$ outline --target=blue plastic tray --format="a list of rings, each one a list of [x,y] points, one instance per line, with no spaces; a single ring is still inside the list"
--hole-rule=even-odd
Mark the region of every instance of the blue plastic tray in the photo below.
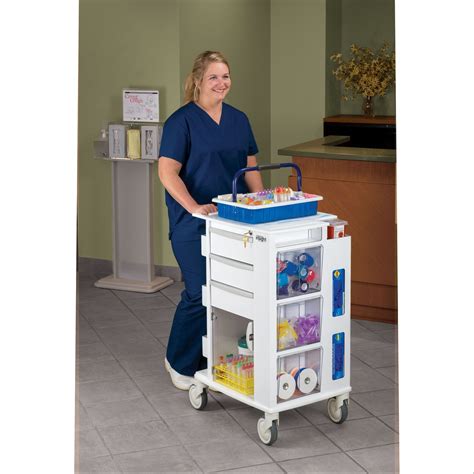
[[[282,163],[280,164],[275,164],[244,168],[238,171],[233,178],[232,189],[232,195],[220,196],[212,201],[218,204],[218,216],[224,218],[246,223],[257,224],[282,220],[300,218],[317,214],[318,202],[323,197],[314,195],[313,197],[300,201],[298,200],[281,202],[259,206],[250,206],[243,204],[237,202],[237,181],[240,176],[248,171],[259,171],[291,167],[295,169],[297,173],[297,183],[298,191],[301,191],[302,181],[301,169],[295,163]]]
[[[288,202],[288,205],[281,205],[273,207],[271,205],[259,207],[254,207],[248,206],[249,208],[233,205],[233,203],[224,203],[219,200],[215,200],[218,204],[218,215],[220,217],[246,223],[257,224],[287,219],[291,219],[305,217],[317,214],[318,205],[318,201],[300,202]]]

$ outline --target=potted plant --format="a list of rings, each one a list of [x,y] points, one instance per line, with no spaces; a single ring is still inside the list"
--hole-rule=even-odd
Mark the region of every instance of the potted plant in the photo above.
[[[363,113],[367,116],[374,116],[373,105],[373,98],[377,96],[383,97],[395,85],[395,51],[389,51],[389,44],[386,42],[377,50],[352,44],[350,48],[351,56],[348,60],[344,60],[341,53],[336,53],[330,56],[330,59],[337,64],[337,68],[332,71],[337,80],[343,81],[344,89],[343,100],[352,100],[357,96],[361,95],[363,98]]]

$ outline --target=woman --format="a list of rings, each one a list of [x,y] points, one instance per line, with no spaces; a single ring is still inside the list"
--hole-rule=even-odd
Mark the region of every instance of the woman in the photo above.
[[[197,213],[206,215],[218,211],[212,203],[212,197],[232,192],[232,178],[239,169],[257,164],[255,154],[259,152],[246,114],[223,102],[231,87],[230,69],[228,62],[220,52],[205,51],[196,58],[193,69],[185,82],[185,105],[172,114],[165,123],[160,148],[158,168],[159,178],[165,188],[170,227],[169,235],[173,251],[183,276],[185,287],[175,313],[168,344],[165,364],[174,385],[180,389],[187,390],[193,381],[193,373],[206,367],[207,361],[202,355],[202,336],[206,334],[206,309],[202,305],[202,287],[206,280],[205,260],[201,253],[201,235],[205,233],[205,221],[191,215]],[[237,187],[238,192],[254,192],[264,190],[259,171],[253,171],[240,178]]]

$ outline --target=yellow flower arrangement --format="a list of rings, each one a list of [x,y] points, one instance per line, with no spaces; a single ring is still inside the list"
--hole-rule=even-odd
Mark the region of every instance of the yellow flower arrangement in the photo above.
[[[377,96],[384,96],[391,88],[395,82],[395,51],[389,51],[389,45],[385,42],[382,47],[375,51],[369,48],[362,47],[352,44],[350,49],[352,57],[345,62],[342,57],[342,53],[335,53],[329,58],[339,66],[333,72],[336,79],[343,81],[345,94],[341,97],[345,100],[353,100],[357,95],[361,95],[365,98],[371,98]]]

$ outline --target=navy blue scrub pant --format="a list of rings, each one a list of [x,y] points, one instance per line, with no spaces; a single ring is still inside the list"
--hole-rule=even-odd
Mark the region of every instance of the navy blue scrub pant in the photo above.
[[[182,242],[175,242],[172,237],[171,242],[173,251],[183,276],[185,287],[175,313],[167,348],[167,359],[173,369],[182,375],[193,376],[196,371],[207,367],[207,359],[202,356],[202,336],[206,334],[206,309],[202,304],[202,287],[206,281],[206,268],[205,259],[201,254],[201,240]]]

